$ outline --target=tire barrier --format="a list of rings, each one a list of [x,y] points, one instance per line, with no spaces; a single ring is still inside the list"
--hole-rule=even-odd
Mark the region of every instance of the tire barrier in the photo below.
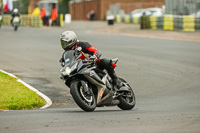
[[[127,23],[131,23],[130,20],[130,16],[126,15],[124,18],[124,22]]]
[[[37,16],[35,17],[31,17],[31,25],[29,26],[34,27],[42,27],[43,26],[43,22],[41,18],[39,17],[41,16]]]
[[[200,18],[195,18],[195,30],[200,30]]]
[[[174,16],[174,30],[183,30],[183,17],[181,16]]]
[[[21,17],[20,26],[25,26],[38,27],[42,27],[43,25],[42,18],[41,20],[40,16],[32,17],[32,15],[21,15],[20,19]],[[3,25],[10,25],[11,16],[9,15],[3,15]]]
[[[195,31],[195,17],[193,16],[183,16],[183,30],[186,31]]]
[[[140,29],[150,29],[151,25],[150,20],[150,16],[142,16],[140,19]],[[153,23],[152,22],[152,24],[153,24]]]
[[[140,24],[140,20],[142,20],[138,17],[131,17],[130,15],[120,16],[119,14],[115,16],[116,23],[129,23],[136,24]]]
[[[10,25],[11,17],[12,16],[7,15],[3,15],[3,18],[2,25]]]
[[[173,15],[164,15],[164,30],[174,30],[174,19]]]
[[[30,20],[31,15],[21,15],[21,20],[20,25],[23,26],[27,26],[31,25],[31,18]]]
[[[152,17],[154,16],[150,17],[150,23],[151,21],[150,25],[151,29],[156,30],[157,28],[157,17]]]
[[[192,16],[187,15],[187,16],[168,15],[163,15],[165,16],[157,17],[156,16],[157,20],[156,21],[152,18],[156,18],[152,16],[151,17],[150,21],[151,25],[151,29],[158,29],[169,30],[173,30],[190,31],[195,31],[200,30],[200,18]],[[157,24],[157,27],[154,26],[155,21]]]
[[[164,29],[164,23],[163,25],[164,20],[164,16],[160,17],[154,17],[156,18],[155,23],[156,21],[156,25],[155,29]]]
[[[123,16],[117,15],[116,16],[116,22],[119,23],[125,23],[140,24],[142,30],[143,29],[149,29],[149,28],[153,30],[167,30],[174,31],[172,30],[190,31],[199,31],[200,29],[200,17],[196,17],[187,15],[183,16],[173,15],[168,14],[170,15],[166,15],[158,17],[152,16],[133,17],[129,16],[131,15],[126,15],[122,17]]]
[[[116,15],[116,23],[121,23],[121,19],[120,15]]]
[[[137,17],[133,17],[135,18],[131,18],[133,19],[133,23],[135,24],[139,24],[140,23],[140,19]]]

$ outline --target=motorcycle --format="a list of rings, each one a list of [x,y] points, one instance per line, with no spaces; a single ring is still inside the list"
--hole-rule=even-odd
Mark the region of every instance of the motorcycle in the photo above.
[[[123,86],[118,90],[113,84],[111,77],[110,77],[105,69],[103,70],[99,69],[95,62],[96,57],[92,56],[86,60],[82,60],[78,58],[81,57],[81,48],[79,47],[75,50],[71,50],[64,52],[62,57],[60,61],[62,67],[60,71],[61,75],[61,77],[60,78],[64,80],[65,84],[70,88],[70,92],[74,100],[79,107],[83,110],[87,112],[89,112],[94,111],[96,107],[111,106],[115,106],[117,105],[120,109],[125,110],[131,110],[135,105],[136,104],[135,97],[134,93],[131,87],[124,79],[120,78],[122,82]],[[118,59],[116,58],[117,59],[112,59],[113,62],[117,63]]]
[[[0,15],[0,29],[1,27],[1,26],[3,18],[1,14]]]
[[[14,31],[17,31],[18,28],[20,23],[20,18],[17,16],[16,15],[13,19],[12,23],[14,28]]]

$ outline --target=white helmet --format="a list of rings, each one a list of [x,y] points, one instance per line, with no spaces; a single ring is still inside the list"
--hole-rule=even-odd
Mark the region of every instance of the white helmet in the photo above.
[[[64,50],[70,50],[74,45],[75,47],[76,41],[77,43],[77,38],[76,34],[72,31],[66,31],[62,33],[60,37],[61,45]]]
[[[14,13],[18,13],[18,9],[16,7],[13,11]]]

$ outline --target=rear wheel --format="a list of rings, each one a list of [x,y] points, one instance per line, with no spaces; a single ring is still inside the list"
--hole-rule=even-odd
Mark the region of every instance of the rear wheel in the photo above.
[[[124,79],[120,78],[120,79],[123,83],[124,84],[128,85],[129,87],[130,92],[123,92],[124,94],[118,97],[118,99],[120,102],[121,103],[117,105],[120,109],[125,110],[131,110],[133,107],[134,109],[134,107],[136,103],[135,99],[135,95],[131,87],[130,86]]]
[[[80,81],[75,81],[71,83],[70,88],[70,92],[74,100],[79,107],[85,111],[90,112],[95,110],[96,106],[96,100],[94,95],[91,89],[90,90],[90,94],[85,94],[83,91],[83,87],[81,85]]]

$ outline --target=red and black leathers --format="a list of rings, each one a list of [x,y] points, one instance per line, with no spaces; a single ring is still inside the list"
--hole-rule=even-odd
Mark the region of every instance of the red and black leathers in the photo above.
[[[81,47],[82,49],[81,54],[82,52],[82,56],[80,57],[82,60],[86,58],[85,55],[86,54],[93,55],[97,54],[97,49],[96,49],[91,45],[87,42],[86,41],[84,42],[81,41],[77,42],[75,46],[77,47]]]
[[[86,58],[85,54],[88,54],[92,56],[95,55],[97,57],[97,61],[96,62],[99,68],[101,69],[105,69],[109,72],[108,73],[112,79],[117,79],[117,77],[115,73],[114,69],[116,66],[116,64],[109,59],[104,58],[102,59],[99,58],[100,54],[99,56],[100,52],[96,49],[89,43],[85,41],[83,42],[84,41],[79,41],[74,45],[77,47],[81,47],[82,49],[81,54],[82,52],[82,56],[79,58],[82,59],[82,60]]]

